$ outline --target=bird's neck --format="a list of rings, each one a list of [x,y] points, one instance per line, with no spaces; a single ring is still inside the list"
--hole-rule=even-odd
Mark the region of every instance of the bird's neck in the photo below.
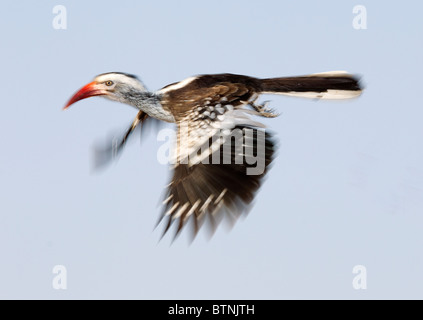
[[[163,108],[161,104],[161,100],[160,96],[155,93],[147,91],[132,91],[125,94],[125,102],[148,114],[150,116],[157,119],[168,122],[175,122],[173,115],[168,111]]]

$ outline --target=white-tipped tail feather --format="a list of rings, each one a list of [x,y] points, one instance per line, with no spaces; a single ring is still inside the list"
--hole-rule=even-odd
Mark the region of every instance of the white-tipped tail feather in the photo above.
[[[325,99],[329,100],[342,99],[348,99],[355,98],[361,95],[362,89],[359,83],[359,79],[345,71],[331,71],[327,72],[319,73],[309,75],[294,77],[278,78],[262,79],[262,93],[269,94],[282,94],[282,95],[298,97],[314,99]]]
[[[349,99],[356,98],[360,96],[362,92],[361,90],[332,90],[330,89],[325,92],[283,92],[277,93],[276,94],[280,94],[288,96],[296,97],[313,99],[336,100]],[[274,94],[276,93],[272,92]]]

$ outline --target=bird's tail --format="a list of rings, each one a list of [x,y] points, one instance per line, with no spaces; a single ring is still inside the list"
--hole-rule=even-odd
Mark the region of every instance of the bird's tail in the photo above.
[[[302,76],[292,77],[276,78],[262,79],[262,93],[267,94],[281,94],[291,96],[302,97],[314,99],[348,99],[360,96],[362,92],[362,88],[359,82],[359,78],[344,71],[330,71],[332,72],[327,72]]]

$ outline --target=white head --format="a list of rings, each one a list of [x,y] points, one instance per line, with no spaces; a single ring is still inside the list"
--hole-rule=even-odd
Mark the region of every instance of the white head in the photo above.
[[[69,101],[64,108],[65,109],[74,103],[80,100],[94,96],[103,96],[108,99],[124,103],[133,104],[133,99],[137,97],[140,93],[148,92],[143,84],[136,76],[129,74],[117,72],[111,72],[98,75],[92,82],[84,86],[77,92],[74,95]]]

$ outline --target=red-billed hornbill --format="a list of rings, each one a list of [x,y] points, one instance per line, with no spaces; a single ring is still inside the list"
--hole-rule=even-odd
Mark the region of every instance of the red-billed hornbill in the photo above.
[[[124,73],[114,72],[98,75],[93,81],[82,88],[70,99],[65,108],[82,99],[94,96],[101,96],[130,105],[139,110],[137,116],[114,152],[118,152],[134,129],[149,117],[177,124],[177,144],[173,177],[168,187],[161,219],[167,216],[168,220],[163,235],[167,231],[173,222],[177,221],[177,235],[191,216],[193,222],[195,235],[207,215],[214,228],[222,216],[226,216],[234,220],[248,209],[274,156],[275,145],[271,136],[263,128],[261,124],[252,120],[249,116],[274,117],[278,115],[266,107],[267,103],[258,104],[257,99],[260,94],[279,94],[317,99],[346,99],[358,97],[362,91],[357,78],[349,73],[337,71],[294,77],[260,79],[247,76],[231,74],[199,75],[167,86],[155,92],[148,91],[141,81],[135,76]],[[261,160],[263,170],[254,171]]]

